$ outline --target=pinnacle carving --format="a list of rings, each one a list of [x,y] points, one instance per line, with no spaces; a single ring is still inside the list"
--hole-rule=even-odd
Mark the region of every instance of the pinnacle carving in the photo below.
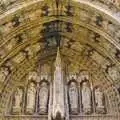
[[[61,68],[62,67],[60,53],[59,47],[58,47],[56,59],[55,64],[54,80],[53,83],[53,111],[52,115],[53,119],[57,119],[59,117],[61,119],[65,118],[64,117],[64,110],[65,112],[64,108],[65,110],[64,104],[65,100],[64,102],[64,89],[63,76],[63,72]]]
[[[56,59],[55,63],[55,67],[57,67],[61,68],[62,60],[61,62],[60,50],[58,46]]]

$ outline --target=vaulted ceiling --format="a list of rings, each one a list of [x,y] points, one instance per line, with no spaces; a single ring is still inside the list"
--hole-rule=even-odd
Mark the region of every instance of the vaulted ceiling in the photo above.
[[[1,94],[0,103],[0,113],[4,113],[6,109],[6,104],[10,95],[12,90],[17,86],[15,85],[24,83],[24,77],[28,72],[36,68],[38,62],[47,61],[53,61],[56,55],[57,46],[60,46],[60,51],[63,58],[70,64],[74,64],[75,72],[78,68],[82,69],[86,69],[92,72],[93,79],[94,84],[100,84],[108,95],[109,100],[113,113],[119,114],[120,110],[120,98],[119,94],[120,90],[120,4],[119,0],[112,1],[108,0],[44,0],[1,0],[0,3],[0,64],[1,70],[5,67],[10,71],[5,81],[0,81],[0,90]]]

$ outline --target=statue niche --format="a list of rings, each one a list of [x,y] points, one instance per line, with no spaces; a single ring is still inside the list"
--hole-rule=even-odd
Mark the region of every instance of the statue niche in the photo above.
[[[48,86],[47,82],[42,82],[40,86],[39,97],[39,113],[42,114],[46,114],[47,113],[48,103]]]
[[[70,109],[70,113],[73,114],[77,114],[78,112],[78,90],[75,82],[73,81],[72,81],[69,86],[69,99]]]
[[[12,108],[12,112],[16,114],[19,113],[21,113],[22,108],[23,96],[23,89],[21,88],[17,88],[15,92],[14,93],[13,100],[12,104],[13,102],[12,106],[13,104]]]
[[[82,109],[85,114],[90,114],[92,112],[91,101],[91,88],[90,90],[89,83],[86,81],[82,83]]]
[[[102,114],[105,113],[105,100],[104,95],[100,87],[99,87],[97,88],[96,88],[94,92],[95,92],[95,101],[96,109],[96,113],[100,114],[98,113]]]
[[[26,108],[26,112],[30,114],[34,113],[35,109],[35,105],[36,93],[36,87],[35,83],[31,82],[28,86],[27,95],[27,99]]]

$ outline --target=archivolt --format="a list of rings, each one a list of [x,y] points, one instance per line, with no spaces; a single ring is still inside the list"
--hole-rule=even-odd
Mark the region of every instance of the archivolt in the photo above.
[[[46,43],[42,40],[47,37],[47,38],[51,38],[51,34],[43,35],[44,30],[46,30],[46,24],[50,25],[56,21],[62,23],[56,28],[62,30],[57,32],[61,37],[61,44],[60,48],[63,59],[67,60],[67,59],[84,69],[87,69],[92,72],[92,76],[95,78],[94,82],[100,82],[108,96],[110,107],[115,113],[119,113],[120,106],[119,94],[117,90],[120,84],[119,80],[117,81],[112,80],[106,71],[107,67],[115,66],[120,72],[119,61],[119,55],[120,47],[119,42],[120,38],[120,34],[115,34],[120,32],[120,24],[119,17],[113,16],[112,11],[104,11],[104,10],[89,2],[82,1],[78,3],[73,1],[68,4],[71,6],[71,11],[67,11],[73,15],[66,14],[68,2],[67,1],[63,2],[60,13],[64,15],[57,15],[57,10],[53,0],[53,3],[49,1],[39,1],[32,2],[34,1],[21,5],[17,5],[21,6],[8,12],[7,11],[3,14],[1,14],[1,27],[5,29],[7,24],[12,22],[14,15],[18,17],[16,18],[20,23],[15,27],[11,26],[11,27],[8,33],[1,30],[1,48],[4,52],[0,62],[1,67],[4,66],[10,62],[12,67],[12,70],[5,82],[1,83],[1,91],[0,110],[1,114],[5,113],[7,106],[8,101],[12,92],[15,88],[17,84],[20,84],[21,80],[24,84],[24,78],[29,72],[35,68],[37,63],[43,61],[48,60],[48,57],[56,57],[56,48],[54,45],[49,47],[49,50],[45,47]],[[22,51],[26,51],[26,48],[30,48],[33,53],[29,58],[26,57],[22,62],[17,64],[13,59]],[[23,37],[23,42],[14,46],[10,50],[6,49],[6,45],[9,45],[11,40],[16,38],[16,35],[19,35],[24,33],[26,37]],[[46,3],[49,8],[49,14],[46,16],[41,16],[40,14],[46,12],[42,8]],[[43,58],[40,59],[41,55],[40,53],[46,51],[48,52],[47,57],[46,54],[42,54]],[[39,50],[36,50],[34,45],[39,44],[40,46]],[[104,25],[104,23],[107,24],[107,29]],[[96,57],[100,57],[102,59],[96,59]],[[37,6],[38,2],[40,6]],[[56,31],[53,31],[52,35]],[[50,52],[53,50],[55,52]],[[99,77],[98,81],[96,79]],[[63,43],[67,43],[67,45]],[[118,8],[115,9],[119,10]]]

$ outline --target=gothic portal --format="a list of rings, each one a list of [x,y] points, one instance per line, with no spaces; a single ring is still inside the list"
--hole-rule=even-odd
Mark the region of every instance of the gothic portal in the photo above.
[[[118,0],[0,0],[0,120],[120,120],[120,1]]]

